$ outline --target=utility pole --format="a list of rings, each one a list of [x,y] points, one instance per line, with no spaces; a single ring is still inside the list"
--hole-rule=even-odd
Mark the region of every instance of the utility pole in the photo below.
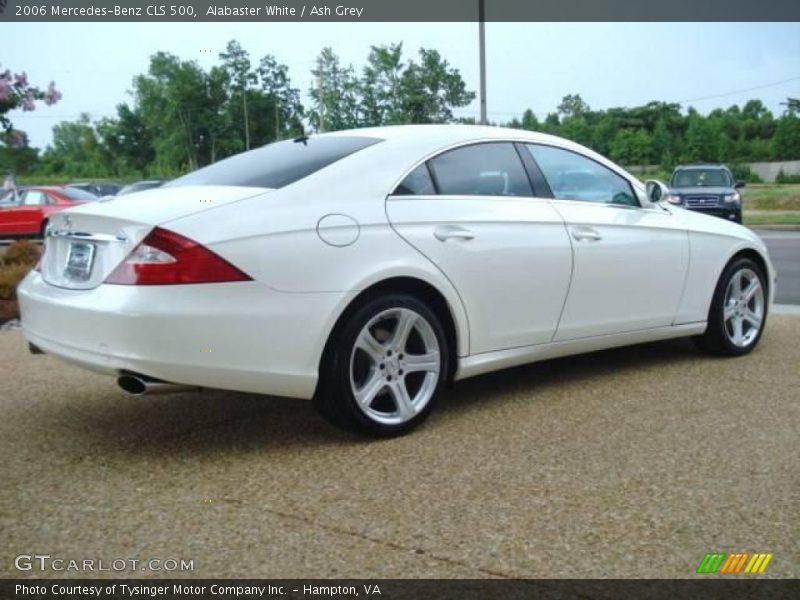
[[[243,90],[243,104],[244,114],[245,134],[246,150],[250,150],[250,143],[249,120],[248,116],[247,95],[247,90],[246,86]]]
[[[486,68],[485,45],[485,0],[478,0],[479,4],[479,37],[480,83],[480,124],[484,125],[488,125],[487,114],[486,83]]]
[[[278,141],[280,140],[280,114],[277,97],[275,97],[275,111],[276,131],[276,135],[275,140]]]

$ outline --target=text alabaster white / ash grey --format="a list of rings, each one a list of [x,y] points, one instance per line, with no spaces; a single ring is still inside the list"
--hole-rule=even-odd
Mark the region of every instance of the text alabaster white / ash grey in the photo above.
[[[317,6],[304,7],[300,10],[295,7],[280,5],[266,5],[262,7],[243,7],[217,6],[211,5],[206,12],[206,16],[216,16],[220,17],[235,16],[264,17],[325,17],[329,16],[352,17],[360,18],[364,11],[363,7],[350,7],[339,5],[335,7]]]

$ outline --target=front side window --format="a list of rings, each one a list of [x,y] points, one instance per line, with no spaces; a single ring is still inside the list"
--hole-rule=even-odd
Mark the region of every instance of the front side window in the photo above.
[[[448,195],[515,196],[532,197],[533,193],[521,160],[513,144],[504,142],[491,142],[472,145],[448,151],[430,160],[429,164],[440,194]]]
[[[551,189],[554,199],[573,200],[632,206],[640,206],[629,182],[624,178],[606,167],[586,157],[571,151],[549,146],[529,144],[527,148],[537,163]]]
[[[378,138],[340,135],[334,136],[307,137],[273,143],[253,150],[247,151],[192,172],[170,182],[167,186],[198,185],[240,186],[278,189],[295,182],[349,155],[382,141]]]
[[[427,164],[423,163],[414,169],[398,186],[394,192],[394,195],[434,195],[436,191],[429,172]]]

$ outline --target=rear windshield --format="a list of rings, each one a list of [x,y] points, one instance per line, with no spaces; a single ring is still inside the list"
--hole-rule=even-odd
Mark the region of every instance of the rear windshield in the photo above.
[[[280,188],[295,182],[351,154],[382,141],[378,138],[347,136],[322,136],[277,142],[239,154],[190,173],[171,182],[169,186],[182,185],[219,185],[272,188]]]
[[[160,181],[144,181],[127,185],[120,189],[117,195],[121,196],[137,192],[155,188],[159,187],[164,184]]]
[[[689,169],[677,170],[672,177],[671,187],[681,188],[690,187],[730,187],[733,183],[727,170],[716,168],[705,169],[697,168]]]

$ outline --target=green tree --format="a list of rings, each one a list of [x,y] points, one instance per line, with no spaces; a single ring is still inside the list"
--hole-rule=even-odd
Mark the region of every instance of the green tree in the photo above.
[[[312,107],[308,115],[309,120],[313,128],[318,131],[333,131],[357,127],[360,121],[358,92],[360,84],[354,74],[352,66],[342,67],[339,58],[330,47],[325,47],[317,58],[315,67],[312,71],[314,82],[310,92],[312,100]]]
[[[151,57],[150,67],[147,74],[138,76],[134,79],[134,94],[137,110],[147,129],[152,133],[153,149],[155,153],[154,168],[157,172],[167,173],[179,171],[186,168],[193,169],[210,161],[210,151],[211,133],[219,116],[217,106],[209,100],[209,77],[194,61],[182,61],[173,55],[160,52]]]
[[[125,103],[117,105],[117,117],[102,119],[96,124],[96,130],[107,157],[106,163],[110,165],[111,174],[118,176],[144,176],[155,157],[152,135],[139,112]]]
[[[521,124],[521,128],[530,131],[538,131],[541,129],[541,125],[533,111],[531,109],[527,109],[523,114]]]
[[[590,112],[590,106],[583,100],[579,94],[570,94],[563,97],[561,102],[557,108],[558,113],[563,117],[577,117]]]
[[[362,124],[366,126],[374,126],[400,124],[407,122],[407,116],[404,111],[402,82],[404,65],[402,61],[402,43],[385,46],[372,46],[361,78],[360,85]]]
[[[650,137],[644,129],[620,129],[617,133],[611,145],[611,158],[615,161],[627,165],[648,165],[650,162],[650,151],[651,141]]]
[[[223,62],[223,68],[227,74],[235,96],[242,104],[242,120],[244,133],[245,149],[250,149],[250,123],[248,105],[248,100],[250,96],[249,89],[251,85],[257,81],[256,75],[252,70],[249,55],[235,39],[228,42],[225,52],[220,53],[219,57]]]
[[[800,113],[789,109],[778,122],[773,140],[772,157],[776,160],[792,160],[800,158]]]
[[[79,177],[95,177],[98,173],[103,174],[108,171],[102,152],[101,145],[89,115],[83,112],[78,120],[70,122],[61,122],[53,127],[53,137],[51,146],[47,148],[42,157],[43,168],[50,173],[68,173],[72,176]]]
[[[466,90],[466,85],[458,69],[450,67],[449,63],[441,57],[438,51],[421,48],[419,52],[419,63],[410,60],[403,74],[400,88],[406,122],[411,123],[447,123],[453,121],[453,108],[466,106],[475,99],[475,93]]]
[[[258,76],[260,89],[272,107],[271,118],[267,115],[261,115],[274,133],[270,141],[276,140],[302,133],[303,129],[302,121],[304,110],[300,100],[300,94],[298,89],[292,87],[287,66],[278,62],[272,55],[266,55],[259,61]]]

